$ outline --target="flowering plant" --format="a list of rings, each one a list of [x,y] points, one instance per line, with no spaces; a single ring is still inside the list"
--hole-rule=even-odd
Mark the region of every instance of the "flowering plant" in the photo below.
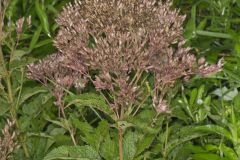
[[[117,123],[117,127],[119,136],[119,159],[123,160],[123,137],[125,129],[120,122],[127,121],[128,117],[133,117],[151,100],[152,107],[156,112],[156,116],[152,117],[154,121],[160,114],[167,113],[171,113],[166,95],[177,80],[182,80],[186,81],[193,75],[198,74],[204,76],[221,70],[222,66],[222,60],[216,65],[207,65],[204,59],[196,60],[195,56],[190,53],[192,49],[184,47],[185,42],[182,36],[182,25],[186,17],[181,15],[178,10],[171,10],[171,1],[160,2],[153,0],[121,0],[117,1],[113,0],[93,0],[91,1],[78,1],[65,7],[57,19],[60,28],[57,36],[54,41],[58,53],[52,55],[36,64],[30,64],[28,67],[28,74],[30,78],[40,81],[45,85],[49,85],[49,82],[54,82],[53,93],[56,99],[55,105],[59,107],[61,115],[66,118],[62,101],[65,94],[65,90],[74,87],[78,90],[83,90],[88,82],[92,83],[97,91],[103,95],[109,107],[114,114],[113,119]],[[153,82],[149,81],[152,77]]]

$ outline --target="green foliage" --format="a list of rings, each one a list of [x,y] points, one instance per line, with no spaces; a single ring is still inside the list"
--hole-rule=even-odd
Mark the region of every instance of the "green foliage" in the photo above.
[[[100,158],[98,154],[92,147],[88,146],[62,146],[53,150],[48,154],[44,158],[44,160],[71,160],[100,160]]]
[[[94,108],[99,109],[97,110],[101,111],[107,115],[111,116],[114,120],[115,118],[112,111],[109,106],[104,99],[104,97],[100,95],[93,93],[83,93],[85,94],[78,95],[74,95],[70,96],[70,98],[66,101],[70,101],[69,102],[67,106],[67,107],[72,105],[74,104],[78,107],[85,107],[85,106],[89,107],[93,109]]]
[[[123,144],[124,152],[124,159],[127,160],[133,160],[135,153],[136,155],[136,149],[137,151],[136,145],[138,138],[138,134],[133,132],[127,132],[124,138]]]

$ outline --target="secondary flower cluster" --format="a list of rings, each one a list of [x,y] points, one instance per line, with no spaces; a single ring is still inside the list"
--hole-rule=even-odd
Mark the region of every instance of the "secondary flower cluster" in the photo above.
[[[68,58],[64,55],[61,53],[57,53],[49,56],[43,60],[41,60],[36,64],[32,64],[28,65],[28,74],[27,72],[28,77],[32,79],[37,80],[43,84],[43,85],[47,86],[49,81],[50,81],[55,84],[53,89],[52,87],[52,91],[55,98],[55,105],[59,107],[59,115],[61,114],[65,117],[63,104],[62,100],[65,94],[64,89],[68,89],[73,86],[78,90],[82,90],[87,82],[86,78],[82,77],[82,72],[78,71],[75,68],[71,69],[72,65],[79,68],[82,67],[81,71],[85,71],[83,66],[80,66],[80,61],[82,60],[77,58],[79,57],[76,55],[73,60],[72,58]]]
[[[11,129],[13,127],[14,123],[13,123],[8,120],[7,123],[2,131],[2,133],[3,137],[0,137],[0,160],[5,160],[9,158],[10,153],[12,153],[15,147],[16,149],[17,145],[14,141],[16,135],[14,131],[12,134]]]
[[[153,75],[155,80],[151,95],[157,113],[168,112],[168,106],[165,100],[165,95],[169,88],[177,79],[187,77],[196,74],[206,75],[221,70],[222,64],[207,66],[203,60],[197,62],[195,56],[189,53],[190,49],[184,47],[184,41],[182,35],[183,30],[182,26],[185,16],[181,16],[178,10],[170,10],[171,2],[168,0],[165,2],[159,2],[155,0],[93,0],[91,1],[77,1],[73,4],[69,4],[58,17],[57,22],[60,27],[59,33],[53,42],[60,52],[36,64],[29,65],[29,77],[45,83],[49,79],[56,81],[58,85],[67,86],[79,86],[84,87],[85,83],[79,83],[79,77],[91,80],[97,89],[105,94],[106,98],[120,120],[124,117],[124,113],[132,114],[138,111],[139,107],[146,100],[145,83],[147,78],[144,77],[145,73]],[[94,78],[90,71],[97,73]]]

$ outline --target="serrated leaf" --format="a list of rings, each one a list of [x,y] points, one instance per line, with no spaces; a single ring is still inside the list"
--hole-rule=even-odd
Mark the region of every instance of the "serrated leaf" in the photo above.
[[[232,140],[232,136],[230,132],[226,129],[220,126],[216,125],[206,125],[202,126],[196,126],[194,129],[197,131],[201,131],[207,133],[215,133],[223,136],[229,139],[230,140]]]
[[[55,138],[56,140],[55,136],[60,135],[64,135],[67,131],[65,129],[61,128],[54,128],[50,131],[49,136],[52,137],[47,139],[49,140],[47,140],[44,153],[48,153],[47,152],[51,146],[55,143]]]
[[[100,152],[103,158],[107,160],[117,160],[120,158],[116,155],[118,155],[118,147],[116,143],[113,139],[111,139],[109,135],[106,135],[106,136],[102,145],[101,146]]]
[[[108,123],[105,121],[101,121],[98,126],[91,135],[90,133],[86,134],[85,133],[84,141],[96,149],[96,151],[99,151],[101,144],[105,138],[105,137],[108,133],[109,132]]]
[[[171,137],[169,137],[169,141],[167,145],[167,151],[168,153],[173,150],[173,149],[179,145],[191,140],[197,138],[210,134],[209,132],[201,132],[199,128],[204,127],[202,126],[184,126],[186,127],[181,127],[180,131],[178,132],[174,132],[173,136]]]
[[[136,156],[137,156],[150,147],[152,143],[156,136],[157,135],[151,134],[147,134],[143,136],[141,140],[138,141],[137,145],[137,149]]]
[[[129,132],[131,131],[127,132],[124,136],[123,146],[124,156],[124,160],[133,160],[135,155],[137,151],[137,149],[136,145],[138,140],[138,136],[137,132]]]
[[[7,103],[4,99],[0,98],[0,116],[4,115],[9,109],[9,105]]]
[[[30,116],[34,116],[38,113],[36,112],[39,112],[42,107],[51,97],[51,95],[49,94],[45,94],[42,93],[38,94],[35,98],[31,99],[31,101],[24,103],[23,102],[22,109],[23,113],[28,115]]]
[[[226,160],[228,159],[222,158],[216,154],[206,153],[198,153],[200,154],[195,154],[192,156],[193,160]]]
[[[44,160],[79,160],[99,160],[101,159],[97,152],[91,147],[89,146],[62,146],[53,150],[44,157]]]
[[[107,115],[113,118],[114,119],[116,119],[114,114],[112,110],[111,110],[109,105],[106,103],[104,98],[100,95],[93,93],[84,93],[86,94],[76,95],[71,95],[69,99],[66,100],[70,103],[66,106],[69,106],[74,104],[79,107],[86,106],[95,108],[103,112]]]
[[[50,122],[67,130],[69,130],[71,127],[71,123],[66,119],[61,118],[60,121],[54,120],[49,119],[49,117],[46,117],[45,119]]]
[[[129,124],[130,127],[133,126],[137,129],[143,131],[145,133],[153,134],[158,132],[158,129],[156,127],[154,128],[149,125],[152,123],[152,117],[154,117],[155,113],[153,110],[144,110],[142,111],[134,117],[128,117],[129,119],[127,120]],[[160,125],[161,125],[162,121],[162,116],[160,119],[159,117],[157,124]]]
[[[23,92],[22,90],[21,99],[20,97],[19,105],[21,105],[26,101],[33,96],[41,93],[45,93],[48,92],[45,88],[41,87],[30,87],[32,88],[28,87],[30,88],[24,88]]]
[[[22,59],[21,58],[25,55],[29,53],[23,50],[15,50],[12,54],[12,56],[10,62],[12,62],[18,60],[18,61]]]
[[[36,62],[36,58],[30,57],[24,56],[26,57],[22,57],[21,60],[16,60],[12,61],[9,65],[9,67],[11,70],[12,71],[18,68],[25,67],[29,64],[34,62],[35,60]]]
[[[88,123],[86,122],[82,122],[80,121],[76,118],[72,116],[71,117],[71,122],[75,128],[76,128],[83,132],[83,134],[85,134],[86,135],[94,132],[94,128]]]
[[[220,148],[221,147],[224,154],[226,158],[228,158],[232,160],[239,160],[239,159],[236,153],[233,148],[227,147],[226,145],[222,144],[221,144]]]

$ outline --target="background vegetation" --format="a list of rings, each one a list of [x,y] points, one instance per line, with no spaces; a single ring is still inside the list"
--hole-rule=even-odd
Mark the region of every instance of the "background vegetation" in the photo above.
[[[123,125],[130,128],[133,124],[136,129],[127,132],[124,137],[124,160],[138,160],[142,159],[167,160],[236,160],[240,159],[240,95],[239,91],[240,83],[240,38],[239,34],[240,20],[240,2],[236,0],[174,0],[173,7],[179,8],[182,14],[187,14],[184,35],[188,46],[192,47],[197,57],[205,57],[209,63],[216,63],[220,57],[224,57],[224,68],[222,72],[208,78],[195,77],[185,84],[177,84],[169,94],[173,97],[171,103],[171,114],[158,119],[155,123],[155,129],[148,126],[154,113],[148,109],[142,111],[135,119],[131,119]],[[58,14],[66,3],[72,0],[12,0],[5,15],[5,24],[4,28],[10,35],[3,41],[2,50],[4,54],[2,58],[7,67],[0,66],[1,77],[0,94],[0,128],[3,129],[8,118],[15,123],[14,131],[16,132],[19,147],[15,148],[9,159],[20,160],[84,159],[89,160],[102,159],[111,160],[118,159],[117,135],[114,131],[110,120],[105,115],[106,111],[104,107],[106,105],[103,98],[94,92],[91,86],[87,88],[91,93],[83,94],[77,98],[73,96],[67,97],[65,103],[69,106],[66,110],[67,119],[58,118],[58,110],[55,106],[51,92],[40,84],[26,78],[26,65],[55,52],[52,41],[56,34],[58,29],[55,19]],[[19,18],[30,16],[32,22],[30,27],[24,26],[22,35],[18,43],[14,25]],[[71,134],[75,135],[79,147],[73,147]]]

